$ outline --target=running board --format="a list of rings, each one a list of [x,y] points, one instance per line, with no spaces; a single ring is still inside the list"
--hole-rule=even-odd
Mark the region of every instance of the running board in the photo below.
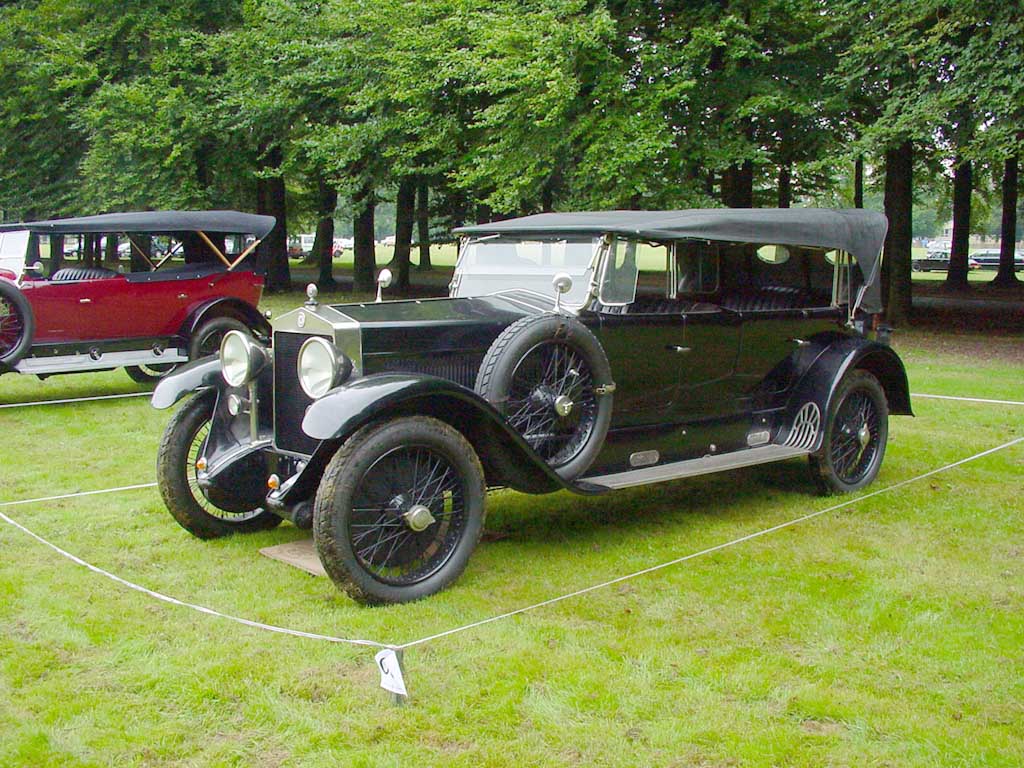
[[[187,362],[188,358],[184,352],[171,348],[158,355],[149,349],[133,351],[109,352],[95,355],[81,354],[24,358],[12,367],[18,372],[31,375],[69,373],[110,369],[128,366],[172,364]]]
[[[616,489],[661,482],[783,460],[799,456],[809,455],[809,450],[781,445],[769,445],[718,455],[709,455],[699,458],[595,477],[584,478],[583,482],[606,489]]]

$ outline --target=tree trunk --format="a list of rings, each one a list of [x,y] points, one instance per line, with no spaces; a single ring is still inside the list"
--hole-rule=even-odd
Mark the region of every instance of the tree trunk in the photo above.
[[[98,243],[96,235],[90,234],[83,235],[84,241],[83,254],[82,258],[83,266],[91,268],[95,266],[95,257]]]
[[[60,269],[63,263],[64,243],[64,236],[51,234],[49,238],[50,248],[50,254],[48,275],[51,276]]]
[[[778,208],[788,208],[791,206],[792,194],[792,187],[791,168],[787,163],[780,168],[778,183]]]
[[[274,216],[276,220],[275,226],[264,239],[259,247],[261,254],[260,262],[264,265],[267,291],[276,292],[290,289],[290,274],[287,249],[287,212],[284,176],[279,174],[258,180],[258,204],[261,213]],[[280,147],[274,146],[265,152],[266,163],[265,169],[278,170],[282,162],[282,153]]]
[[[369,293],[374,290],[376,261],[374,234],[374,220],[375,198],[372,187],[367,184],[358,192],[353,201],[353,208],[355,212],[354,225],[354,245],[353,290],[358,293]]]
[[[116,235],[112,234],[107,234],[105,243],[104,260],[108,265],[115,265],[118,261],[118,239]]]
[[[858,155],[855,160],[854,171],[854,207],[859,209],[864,207],[864,160],[863,155]]]
[[[396,202],[396,226],[394,256],[393,260],[397,268],[397,273],[395,285],[397,291],[403,294],[409,291],[410,283],[410,255],[415,212],[416,186],[413,177],[404,177],[399,184]]]
[[[972,162],[958,157],[954,168],[953,191],[953,230],[951,242],[950,262],[946,280],[946,287],[965,291],[968,287],[968,259],[970,228],[970,216],[972,185]]]
[[[1020,284],[1015,274],[1014,260],[1017,223],[1019,158],[1015,156],[1005,160],[1002,184],[1002,213],[1000,234],[1001,240],[999,267],[992,284],[999,287],[1013,287]]]
[[[886,238],[883,265],[883,297],[888,296],[887,307],[887,317],[893,324],[904,324],[910,320],[912,305],[912,284],[911,271],[913,182],[913,146],[910,140],[885,152],[886,172],[884,206],[889,222],[889,228]]]
[[[322,178],[318,178],[317,182],[318,190],[318,219],[313,250],[313,254],[319,266],[319,272],[317,282],[320,288],[329,290],[336,285],[333,275],[334,231],[334,213],[337,206],[338,194],[336,189]]]
[[[741,164],[733,164],[724,172],[722,180],[722,200],[726,206],[734,208],[751,208],[753,204],[753,161],[746,160]]]
[[[145,257],[152,260],[152,236],[148,235],[141,235],[137,234],[132,236],[133,244],[131,249],[130,258],[130,268],[132,272],[144,272],[150,269],[149,265],[138,251],[141,250]]]
[[[429,190],[426,182],[422,180],[418,183],[417,190],[416,220],[417,228],[417,236],[419,248],[419,262],[418,269],[423,270],[432,270],[430,247],[429,218]]]

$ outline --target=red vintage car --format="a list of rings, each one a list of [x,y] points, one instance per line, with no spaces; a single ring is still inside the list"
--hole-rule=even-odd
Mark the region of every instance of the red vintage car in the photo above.
[[[276,223],[273,217],[226,211],[163,211],[121,213],[0,226],[0,373],[17,372],[41,376],[125,367],[132,379],[142,382],[158,379],[181,363],[217,352],[222,336],[232,328],[264,336],[270,327],[256,307],[262,293],[263,277],[240,266]],[[100,235],[123,238],[134,252],[137,271],[121,271],[103,266],[66,265],[44,278],[40,263],[25,268],[25,248],[31,235],[91,236],[98,245]],[[238,255],[226,256],[225,236],[251,235],[255,238]],[[144,234],[174,245],[157,256],[145,244]],[[185,254],[187,264],[174,259]]]

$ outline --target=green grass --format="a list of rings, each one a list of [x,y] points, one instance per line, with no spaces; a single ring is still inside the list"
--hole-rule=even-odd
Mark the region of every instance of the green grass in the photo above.
[[[371,651],[267,634],[150,600],[69,563],[5,524],[0,531],[0,766],[203,765],[526,765],[836,766],[1020,765],[1024,760],[1024,590],[1024,521],[1021,511],[1024,446],[1017,447],[749,543],[530,613],[412,649],[405,656],[412,703],[396,708],[379,688]],[[258,548],[304,536],[290,525],[256,535],[200,543],[176,526],[153,490],[5,508],[4,512],[81,557],[146,586],[230,613],[304,630],[393,642],[407,641],[554,596],[777,524],[834,502],[813,496],[801,461],[592,497],[494,494],[489,499],[488,535],[454,588],[417,604],[376,609],[359,608],[329,584],[259,556]],[[158,438],[169,417],[137,399],[0,411],[6,441],[0,501],[151,481]],[[1024,409],[918,399],[915,419],[896,418],[878,489],[1024,434]],[[909,331],[896,337],[915,391],[1021,400],[1019,358],[962,335],[949,347],[941,337]],[[10,375],[0,379],[2,401],[138,390],[121,371],[38,382]],[[274,296],[286,310],[298,301]]]

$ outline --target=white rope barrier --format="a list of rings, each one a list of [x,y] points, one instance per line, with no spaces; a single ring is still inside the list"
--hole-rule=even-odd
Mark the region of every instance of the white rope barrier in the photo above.
[[[964,402],[1020,406],[1024,406],[1024,402],[1018,401],[954,396],[918,393],[913,393],[911,397],[920,398],[935,399]]]
[[[0,404],[0,409],[21,408],[25,407],[75,403],[118,399],[151,396],[151,392],[118,394],[62,399],[16,403]]]
[[[114,493],[132,490],[151,488],[156,487],[157,483],[152,482],[148,483],[88,491],[75,492],[45,497],[13,501],[0,502],[0,507],[18,506],[51,501]]]

